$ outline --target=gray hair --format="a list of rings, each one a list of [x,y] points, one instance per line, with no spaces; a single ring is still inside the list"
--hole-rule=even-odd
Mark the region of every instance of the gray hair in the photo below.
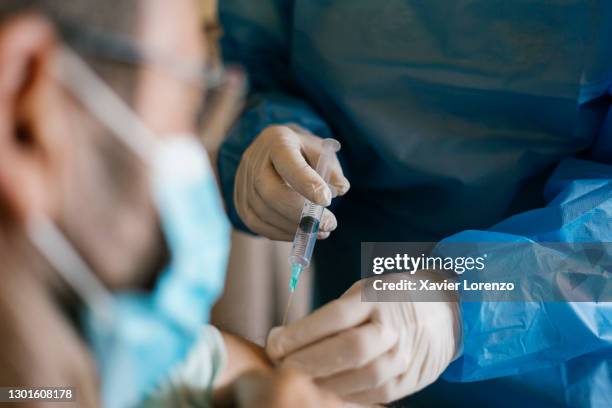
[[[140,0],[1,0],[0,5],[0,21],[17,13],[30,11],[39,13],[47,17],[57,25],[60,30],[67,24],[73,23],[103,31],[131,36],[134,34],[135,23],[139,7]]]
[[[62,42],[74,48],[76,52],[88,61],[94,70],[106,80],[116,91],[129,100],[131,96],[132,89],[131,82],[133,73],[118,65],[104,60],[104,55],[96,55],[96,45],[89,43],[91,38],[86,33],[103,33],[107,35],[129,39],[135,36],[138,24],[139,13],[143,0],[0,0],[0,25],[8,18],[16,14],[30,12],[37,13],[47,18],[53,23]]]

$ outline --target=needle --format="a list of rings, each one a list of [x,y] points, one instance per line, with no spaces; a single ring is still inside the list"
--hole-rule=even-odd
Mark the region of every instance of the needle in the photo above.
[[[282,324],[284,326],[286,325],[289,311],[291,306],[294,294],[293,290],[292,292],[291,290],[289,297],[287,305],[285,310],[283,319]]]

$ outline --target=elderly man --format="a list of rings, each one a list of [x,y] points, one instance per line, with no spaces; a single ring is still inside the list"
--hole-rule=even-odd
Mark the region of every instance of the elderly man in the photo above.
[[[229,229],[205,151],[194,136],[197,122],[220,128],[233,109],[228,100],[239,94],[240,76],[224,75],[221,69],[207,70],[195,6],[189,1],[4,0],[0,5],[0,251],[2,284],[0,298],[0,385],[14,387],[72,387],[79,407],[128,406],[144,403],[178,406],[208,406],[213,387],[231,391],[218,394],[246,406],[326,405],[329,401],[305,378],[295,374],[273,374],[260,349],[205,325],[210,308],[222,288]],[[225,98],[221,105],[201,109],[202,91],[219,86]],[[265,374],[234,382],[238,375],[249,369],[265,370]],[[33,407],[47,403],[31,401]]]

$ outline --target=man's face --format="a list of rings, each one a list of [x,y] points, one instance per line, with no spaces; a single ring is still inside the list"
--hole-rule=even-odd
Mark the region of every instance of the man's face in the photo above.
[[[34,70],[34,86],[23,82],[24,99],[29,98],[33,101],[25,104],[15,98],[16,111],[24,110],[25,114],[14,114],[14,124],[26,116],[28,141],[43,153],[27,184],[27,190],[36,191],[21,200],[24,214],[31,210],[31,197],[41,197],[36,201],[60,226],[85,259],[107,284],[114,287],[141,284],[150,280],[154,271],[159,270],[165,255],[164,245],[149,186],[150,170],[118,140],[104,124],[95,120],[90,112],[72,98],[69,91],[47,74],[38,75]],[[129,106],[158,137],[179,132],[194,132],[194,114],[200,97],[198,89],[162,67],[144,64],[129,68],[130,90],[120,89],[127,84],[124,78],[108,81],[119,95],[131,94]],[[192,0],[147,0],[143,5],[137,23],[137,33],[134,39],[135,44],[155,51],[175,64],[203,64],[204,53],[197,8]],[[25,174],[30,162],[37,162],[37,155],[26,161],[21,159],[28,153],[15,143],[13,157],[0,158],[0,193],[10,198],[21,193],[13,188],[15,182],[9,183],[11,159],[17,160],[15,168],[23,168]],[[48,68],[45,58],[51,60],[59,45],[54,40],[44,45],[38,37],[34,41],[40,65]],[[4,43],[5,60],[13,60],[10,44],[14,37],[0,35],[0,48]],[[27,15],[23,29],[32,31]],[[0,140],[10,142],[10,137],[3,134]],[[40,19],[35,18],[30,24],[36,27]],[[0,121],[7,116],[0,109]],[[20,200],[15,200],[15,208],[19,208]],[[0,80],[8,80],[6,75],[0,75]]]
[[[92,157],[88,163],[80,159],[87,156],[78,154],[74,156],[75,171],[67,175],[72,181],[73,188],[67,189],[66,212],[64,216],[67,232],[80,235],[72,240],[77,244],[83,242],[81,249],[106,282],[114,286],[136,284],[151,279],[151,272],[157,270],[164,260],[164,247],[156,211],[153,205],[149,184],[150,170],[124,147],[104,128],[98,146],[91,143],[82,150],[90,150]],[[201,97],[200,90],[161,65],[144,64],[134,68],[134,80],[133,97],[130,104],[134,111],[159,138],[170,137],[174,134],[194,131],[194,116]],[[141,12],[135,41],[138,46],[151,50],[157,54],[173,60],[168,63],[199,65],[204,63],[203,44],[197,10],[191,0],[168,1],[164,0],[147,1]]]

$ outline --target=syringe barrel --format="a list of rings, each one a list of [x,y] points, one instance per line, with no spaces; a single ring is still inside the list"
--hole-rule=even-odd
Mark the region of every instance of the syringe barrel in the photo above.
[[[300,220],[293,242],[291,254],[289,260],[291,264],[299,264],[306,268],[309,266],[319,230],[319,225],[323,210],[323,207],[306,200],[302,212]]]
[[[305,200],[298,227],[293,242],[291,254],[289,258],[290,265],[297,264],[302,265],[304,269],[309,266],[319,230],[319,225],[324,208],[307,200]],[[323,139],[322,152],[317,162],[316,171],[326,183],[329,183],[329,178],[332,166],[331,165],[335,159],[335,154],[340,148],[340,143],[334,139]]]

